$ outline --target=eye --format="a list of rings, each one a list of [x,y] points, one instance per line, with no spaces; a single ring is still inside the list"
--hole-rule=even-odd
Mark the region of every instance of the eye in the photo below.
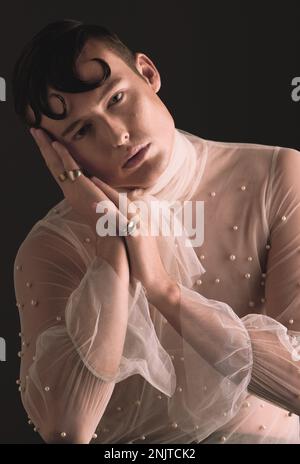
[[[81,129],[75,134],[74,139],[77,140],[82,138],[88,133],[91,128],[92,125],[90,124],[85,124],[85,125],[81,127]]]
[[[119,92],[113,96],[110,101],[112,102],[113,100],[114,102],[113,104],[117,103],[123,99],[123,92]],[[121,95],[121,98],[117,98],[117,97]],[[114,99],[117,99],[117,101],[114,101]],[[111,106],[110,104],[109,106]]]

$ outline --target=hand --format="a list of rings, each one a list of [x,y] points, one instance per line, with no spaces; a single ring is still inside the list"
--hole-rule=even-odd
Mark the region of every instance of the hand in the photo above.
[[[96,223],[98,218],[93,204],[102,200],[108,201],[112,214],[116,214],[116,208],[114,203],[110,201],[104,193],[88,178],[83,173],[74,181],[67,179],[63,182],[59,180],[58,176],[65,170],[79,169],[79,166],[65,146],[57,141],[52,142],[44,130],[40,129],[31,129],[30,131],[39,148],[47,166],[56,181],[63,192],[65,197],[74,210],[84,217],[85,221],[89,224],[96,233]]]
[[[175,281],[173,281],[167,272],[161,260],[156,237],[149,232],[148,227],[142,217],[140,217],[139,226],[139,230],[137,235],[125,235],[124,238],[128,252],[130,276],[139,280],[142,284],[146,292],[148,300],[152,303],[163,300],[168,294],[172,298],[178,298],[178,287]],[[115,189],[96,177],[92,177],[91,181],[103,191],[109,199],[113,202],[117,209],[119,205],[119,194]],[[140,197],[141,189],[127,192],[127,203],[126,207],[127,211],[131,202]],[[132,213],[126,213],[128,222],[134,214]]]

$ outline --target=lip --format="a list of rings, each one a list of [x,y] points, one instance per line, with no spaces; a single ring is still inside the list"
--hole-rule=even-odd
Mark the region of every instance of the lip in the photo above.
[[[140,146],[140,148],[137,147],[137,150],[135,150],[135,154],[130,156],[129,157],[123,165],[122,167],[126,169],[126,168],[130,168],[135,166],[141,162],[144,158],[150,146],[150,143]]]

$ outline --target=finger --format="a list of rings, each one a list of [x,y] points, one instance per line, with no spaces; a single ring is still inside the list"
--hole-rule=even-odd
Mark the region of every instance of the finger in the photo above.
[[[64,166],[61,160],[58,155],[54,149],[51,145],[49,137],[45,133],[44,131],[31,129],[30,131],[35,141],[36,142],[46,164],[56,181],[57,181],[57,176],[64,170]]]
[[[72,156],[67,148],[61,143],[57,141],[53,141],[55,142],[52,142],[52,146],[58,155],[62,162],[65,169],[66,170],[80,169],[78,164]]]
[[[129,206],[132,202],[129,196],[127,191],[125,195],[120,196],[119,192],[105,182],[98,178],[93,176],[91,179],[94,184],[99,187],[114,204],[118,208],[122,218],[126,218],[129,220],[136,216],[137,212],[130,212]],[[138,215],[139,217],[139,212]]]

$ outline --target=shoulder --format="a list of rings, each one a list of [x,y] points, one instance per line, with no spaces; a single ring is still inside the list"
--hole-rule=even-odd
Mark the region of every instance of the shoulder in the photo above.
[[[298,175],[299,175],[299,171],[298,170],[300,167],[300,151],[296,149],[287,147],[278,147],[277,162],[277,168],[284,171],[297,170]]]

